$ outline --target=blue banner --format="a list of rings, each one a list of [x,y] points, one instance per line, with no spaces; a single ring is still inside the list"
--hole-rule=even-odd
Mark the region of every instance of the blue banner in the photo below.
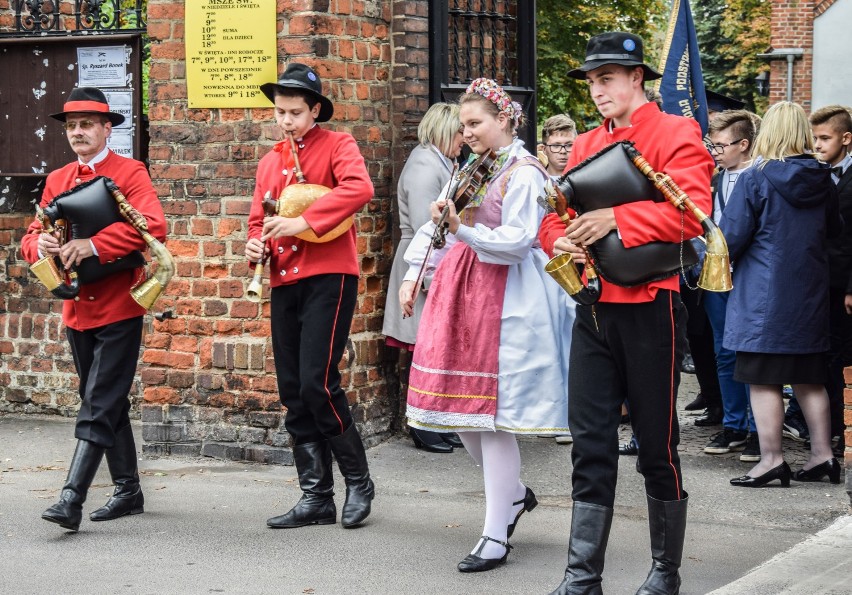
[[[701,125],[702,134],[706,134],[708,125],[708,114],[704,83],[695,28],[688,0],[673,0],[672,11],[659,71],[663,74],[658,87],[663,100],[663,112],[693,118]]]

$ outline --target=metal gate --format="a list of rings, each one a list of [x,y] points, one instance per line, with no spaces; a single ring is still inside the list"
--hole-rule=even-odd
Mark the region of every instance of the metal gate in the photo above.
[[[535,153],[536,133],[536,63],[535,0],[430,0],[430,103],[457,99],[473,79],[480,77],[492,78],[502,85],[524,108],[529,124],[519,132],[528,149]]]
[[[147,123],[144,114],[142,68],[146,50],[144,36],[146,32],[145,13],[146,0],[12,0],[10,5],[14,13],[14,26],[0,32],[0,58],[5,76],[0,77],[0,192],[10,200],[0,201],[0,212],[28,212],[32,210],[32,202],[40,197],[43,181],[49,172],[75,159],[59,124],[48,115],[60,111],[67,94],[82,80],[97,81],[97,74],[90,72],[84,78],[79,56],[93,56],[91,67],[103,49],[109,56],[120,55],[125,57],[125,81],[114,80],[120,75],[114,73],[109,85],[94,84],[123,104],[122,113],[130,114],[126,127],[113,133],[116,150],[140,160],[147,158]]]

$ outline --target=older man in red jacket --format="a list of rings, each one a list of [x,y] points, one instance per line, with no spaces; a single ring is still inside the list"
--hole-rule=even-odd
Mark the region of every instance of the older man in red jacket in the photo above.
[[[74,238],[61,245],[58,239],[43,229],[40,219],[35,219],[22,240],[22,255],[31,264],[46,256],[57,257],[65,269],[78,266],[86,259],[95,266],[110,266],[110,273],[98,280],[83,284],[76,295],[63,303],[63,319],[79,379],[80,408],[74,430],[78,442],[59,501],[44,512],[42,518],[75,532],[79,527],[86,495],[104,454],[116,489],[106,505],[92,512],[89,519],[101,521],[143,512],[143,498],[138,475],[136,450],[129,418],[130,403],[127,397],[135,374],[141,341],[144,309],[131,298],[130,291],[141,279],[143,271],[129,255],[146,249],[146,243],[132,224],[122,221],[111,224],[89,237]],[[62,111],[51,116],[63,123],[70,146],[79,159],[49,174],[40,205],[45,208],[56,196],[101,176],[112,179],[132,206],[145,217],[151,235],[161,241],[165,240],[166,228],[164,214],[146,168],[141,162],[117,155],[106,146],[113,127],[122,124],[124,116],[110,111],[105,95],[97,88],[82,87],[72,90]]]
[[[676,312],[681,306],[677,271],[663,279],[625,288],[602,280],[601,300],[595,305],[578,305],[572,339],[569,373],[569,423],[574,439],[572,454],[573,511],[567,570],[555,594],[601,594],[601,577],[612,516],[618,465],[618,428],[621,402],[628,400],[634,432],[640,444],[639,456],[647,494],[653,560],[652,569],[638,594],[677,593],[686,519],[687,494],[684,490],[677,448],[679,433],[675,408],[679,376],[675,326]],[[608,146],[623,140],[631,140],[655,170],[668,174],[704,212],[710,208],[709,184],[714,162],[703,145],[699,127],[694,120],[661,113],[656,104],[645,99],[644,82],[662,76],[643,63],[642,39],[629,33],[609,32],[590,38],[584,64],[568,75],[588,82],[591,96],[604,120],[602,125],[576,138],[566,171]],[[626,249],[657,241],[677,243],[700,234],[700,226],[688,213],[685,218],[669,202],[655,202],[649,199],[584,212],[566,228],[554,214],[544,220],[539,239],[547,251],[569,252],[582,259],[580,245],[589,246],[616,229]]]

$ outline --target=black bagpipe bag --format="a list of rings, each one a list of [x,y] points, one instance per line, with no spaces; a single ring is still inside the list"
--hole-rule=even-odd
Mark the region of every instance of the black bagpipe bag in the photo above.
[[[45,214],[53,224],[59,219],[67,220],[69,239],[83,239],[90,238],[103,229],[115,223],[126,221],[119,211],[118,205],[106,184],[109,178],[98,176],[92,180],[79,185],[55,197],[43,210]],[[91,256],[83,260],[75,267],[81,284],[91,283],[102,279],[112,274],[129,269],[144,267],[146,263],[144,255],[137,249],[127,255],[110,263],[102,264],[97,256]]]
[[[621,141],[608,146],[585,160],[567,172],[557,181],[557,185],[566,197],[569,206],[581,214],[597,209],[613,207],[637,201],[651,200],[662,203],[666,200],[649,179],[635,166],[625,150],[625,146],[633,146],[631,141]],[[629,287],[667,278],[678,273],[682,262],[684,270],[689,270],[699,263],[699,258],[691,242],[687,240],[683,244],[658,241],[631,248],[625,248],[615,229],[588,247],[598,272],[605,280],[616,285]]]

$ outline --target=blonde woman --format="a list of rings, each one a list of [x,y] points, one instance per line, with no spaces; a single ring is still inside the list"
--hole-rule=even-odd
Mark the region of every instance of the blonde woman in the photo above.
[[[828,399],[824,386],[827,376],[826,353],[829,349],[828,268],[825,239],[839,234],[842,228],[836,188],[830,176],[830,168],[813,157],[811,131],[803,108],[791,102],[781,102],[769,108],[754,146],[755,166],[743,172],[727,202],[719,225],[726,237],[734,267],[732,292],[728,303],[723,346],[737,352],[733,379],[750,385],[750,397],[760,444],[761,459],[746,475],[730,480],[733,486],[759,488],[777,479],[786,488],[792,479],[817,482],[827,475],[832,484],[840,482],[840,467],[830,448]],[[795,475],[784,460],[781,443],[783,416],[782,385],[791,383],[811,432],[811,457]]]

